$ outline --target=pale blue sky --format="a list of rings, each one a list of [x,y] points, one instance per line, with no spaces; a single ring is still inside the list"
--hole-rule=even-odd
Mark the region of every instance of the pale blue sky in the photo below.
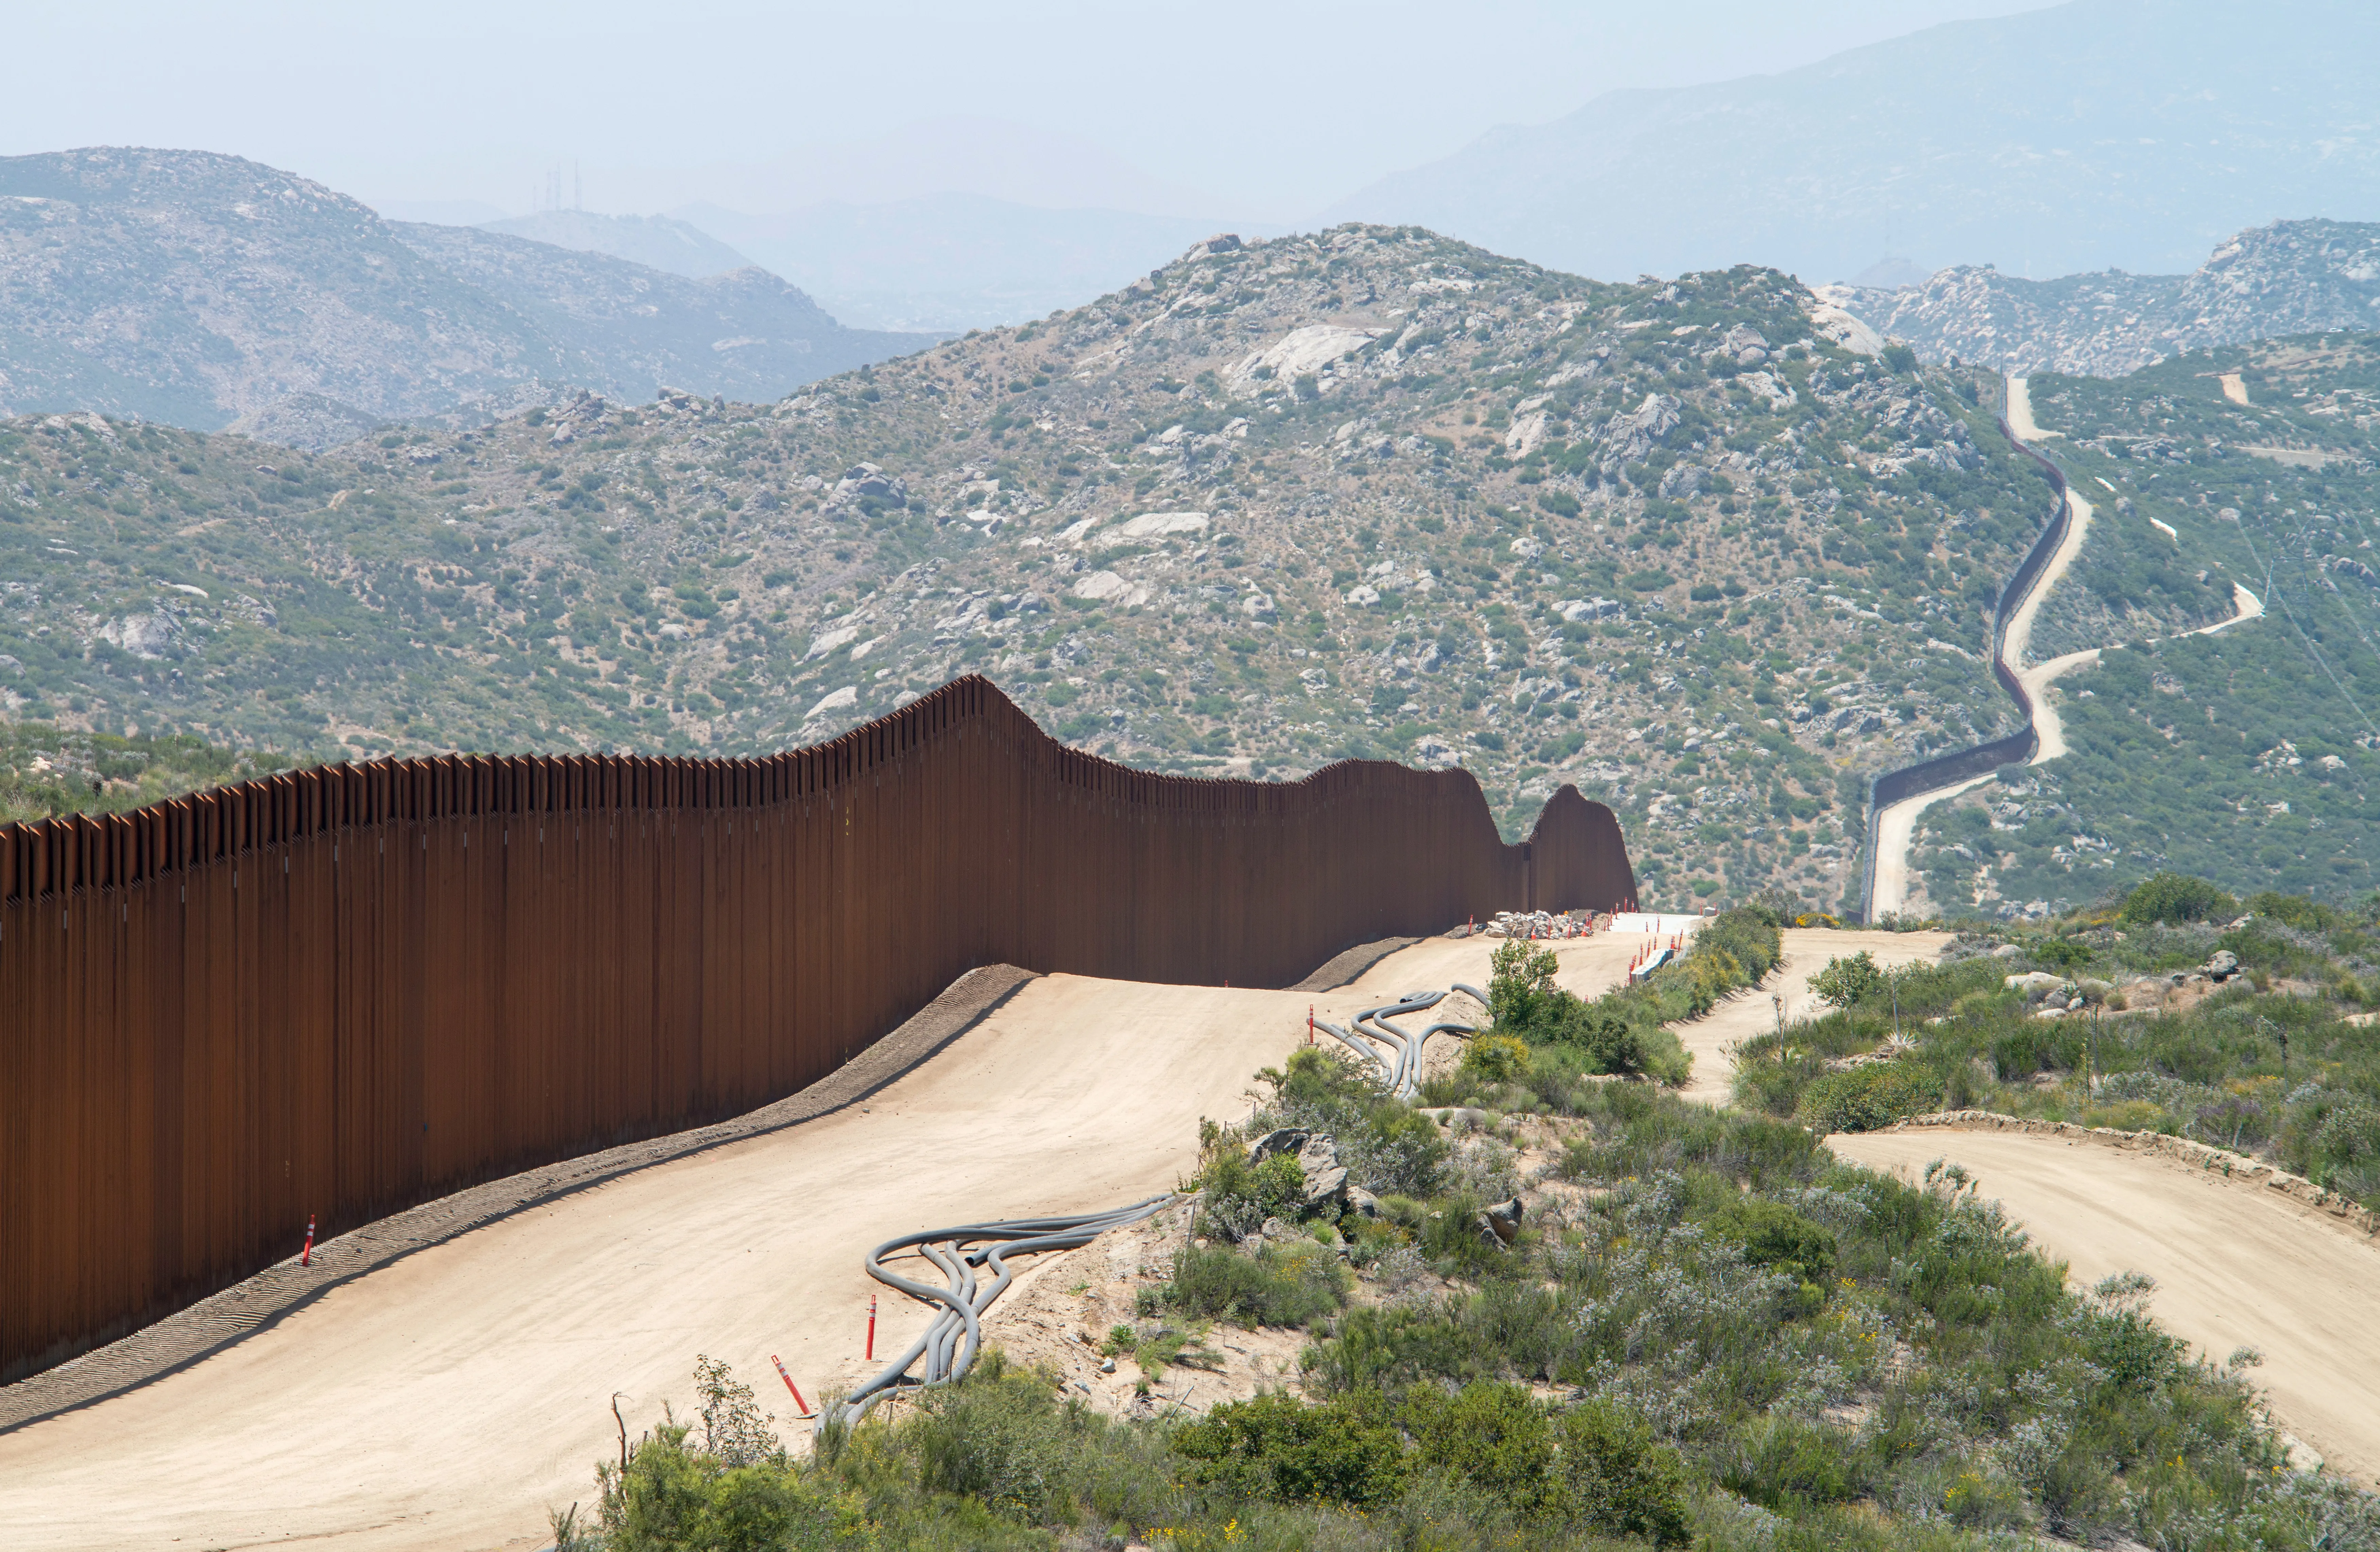
[[[752,208],[817,197],[933,192],[938,185],[1052,203],[1097,202],[1242,220],[1296,221],[1387,172],[1444,156],[1494,124],[1548,120],[1614,87],[1679,85],[1785,68],[1941,21],[2041,8],[2039,0],[1677,0],[1663,4],[1418,4],[1406,0],[1211,0],[1198,5],[914,0],[826,6],[707,0],[480,3],[216,5],[133,0],[104,6],[20,0],[10,6],[11,89],[0,100],[0,152],[16,154],[98,143],[167,145],[232,152],[286,167],[370,200],[473,200],[521,211],[545,168],[579,167],[589,208],[643,212],[707,197]],[[821,144],[889,137],[891,146],[820,155]]]

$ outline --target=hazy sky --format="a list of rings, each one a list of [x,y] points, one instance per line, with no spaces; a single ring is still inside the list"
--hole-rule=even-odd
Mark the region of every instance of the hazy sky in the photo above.
[[[106,142],[232,152],[288,168],[370,200],[468,200],[524,211],[544,168],[578,165],[589,209],[653,210],[698,197],[766,202],[779,183],[696,170],[774,164],[794,194],[844,193],[843,184],[801,181],[823,144],[895,138],[898,154],[840,160],[861,184],[881,172],[892,195],[983,186],[986,158],[1034,161],[1038,182],[1008,177],[1004,192],[1050,203],[1101,196],[1162,212],[1293,222],[1386,172],[1441,157],[1494,124],[1552,119],[1611,87],[1680,85],[1780,69],[1945,20],[2042,8],[2038,0],[1716,0],[1421,5],[1406,0],[1214,0],[1195,4],[866,0],[836,6],[611,0],[217,5],[135,0],[103,6],[12,0],[10,90],[0,100],[0,152],[15,154]],[[1043,133],[1009,142],[948,122],[998,120]]]

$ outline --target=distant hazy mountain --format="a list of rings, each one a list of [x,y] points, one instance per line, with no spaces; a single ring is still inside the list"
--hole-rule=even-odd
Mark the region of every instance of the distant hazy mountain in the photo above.
[[[1959,358],[2020,373],[2044,370],[2117,377],[2183,350],[2326,331],[2380,332],[2380,224],[2299,220],[2238,233],[2191,274],[2139,275],[2114,270],[2036,282],[1971,265],[1943,270],[1916,286],[1901,289],[1828,285],[1822,293],[1883,333],[1906,340],[1926,359]]]
[[[569,249],[604,254],[685,277],[701,279],[752,266],[753,261],[692,224],[662,215],[610,215],[577,210],[552,210],[523,216],[468,223],[488,230]]]
[[[1105,209],[1050,210],[975,195],[952,193],[873,204],[830,202],[778,215],[749,215],[714,206],[689,206],[675,213],[802,286],[844,323],[888,329],[955,331],[1020,322],[1087,301],[1168,262],[1217,226],[1208,219],[1138,214]]]
[[[199,152],[101,148],[0,160],[0,414],[82,407],[210,430],[229,425],[302,446],[327,446],[389,418],[475,419],[562,398],[580,387],[641,399],[662,386],[773,400],[804,382],[917,347],[917,338],[844,329],[792,286],[755,270],[698,282],[626,261],[468,228],[397,224],[320,184],[237,158]]]
[[[605,202],[616,208],[661,209],[698,203],[731,210],[784,212],[829,203],[892,204],[955,191],[1050,211],[1095,210],[1186,217],[1215,231],[1229,200],[1150,175],[1093,136],[979,115],[919,118],[847,139],[793,147],[763,162],[722,161],[696,167],[656,165],[604,168],[600,178]]]
[[[466,199],[445,200],[382,200],[367,201],[377,213],[391,221],[461,225],[473,225],[509,219],[511,212],[483,200]]]
[[[2086,0],[2044,11],[1936,27],[1783,74],[1676,90],[1611,91],[1552,125],[1499,128],[1447,160],[1379,181],[1331,215],[1422,224],[1551,266],[1616,279],[1754,261],[1779,265],[1815,280],[1852,276],[1884,250],[1907,254],[1926,268],[1991,261],[2006,273],[2050,275],[2117,266],[2148,273],[2184,271],[2229,233],[2283,217],[2380,217],[2380,136],[2374,133],[2372,82],[2380,72],[2380,10],[2364,0]]]
[[[600,253],[581,252],[478,228],[396,224],[392,228],[401,242],[498,300],[565,348],[574,359],[571,382],[641,401],[668,386],[752,402],[772,402],[811,380],[932,344],[932,337],[847,329],[781,277],[749,265],[698,281]]]

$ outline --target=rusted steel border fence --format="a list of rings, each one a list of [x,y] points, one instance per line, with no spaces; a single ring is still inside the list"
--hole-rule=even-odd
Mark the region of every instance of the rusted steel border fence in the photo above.
[[[820,1078],[978,964],[1184,983],[1290,984],[1344,946],[1506,909],[1633,904],[1633,880],[1614,817],[1566,787],[1547,805],[1529,844],[1505,846],[1470,775],[1345,762],[1294,784],[1212,782],[1144,774],[1062,747],[982,679],[965,679],[828,745],[759,760],[546,757],[396,759],[273,776],[128,813],[0,827],[0,1382],[59,1363],[294,1253],[310,1213],[325,1235],[509,1171],[744,1112]]]

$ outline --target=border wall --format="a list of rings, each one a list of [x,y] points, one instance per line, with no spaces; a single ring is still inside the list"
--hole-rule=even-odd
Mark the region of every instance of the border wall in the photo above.
[[[578,1154],[713,1122],[778,1099],[822,1077],[979,964],[1190,984],[1290,985],[1351,943],[1432,931],[1501,909],[1632,908],[1633,878],[1613,814],[1565,786],[1548,801],[1527,844],[1505,845],[1470,774],[1346,761],[1292,784],[1180,779],[1133,770],[1060,746],[984,679],[968,677],[826,745],[755,761],[614,757],[455,757],[334,766],[257,780],[120,814],[0,826],[0,1383],[58,1364],[297,1253],[310,1214],[324,1237],[483,1181]]]
[[[2072,520],[2065,476],[2049,459],[2019,440],[2003,416],[1998,425],[2013,447],[2043,470],[2055,493],[2054,512],[1998,597],[1987,649],[1992,673],[2025,721],[2014,733],[1876,775],[1869,783],[1861,921],[1874,925],[1878,831],[1882,809],[1904,799],[1961,783],[2009,765],[2029,761],[2040,746],[2032,698],[2003,656],[2007,629],[2014,614],[2066,537]]]

